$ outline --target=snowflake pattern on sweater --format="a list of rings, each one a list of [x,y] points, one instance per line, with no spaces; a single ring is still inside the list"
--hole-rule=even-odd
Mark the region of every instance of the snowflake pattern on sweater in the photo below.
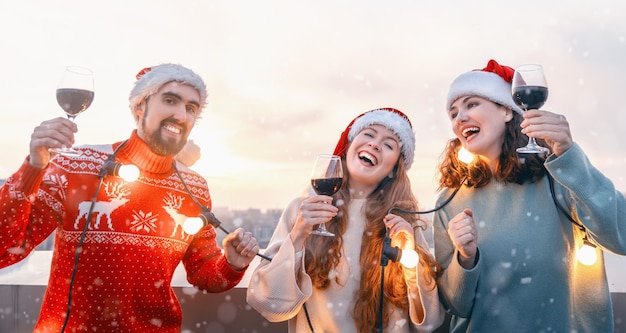
[[[58,332],[66,316],[70,283],[77,247],[82,237],[83,242],[72,289],[71,311],[67,327],[69,332],[97,331],[114,332],[180,332],[182,319],[181,308],[170,285],[173,273],[180,262],[184,264],[189,282],[199,288],[211,292],[221,292],[234,287],[243,277],[244,271],[236,271],[227,263],[217,242],[215,230],[210,225],[195,235],[186,234],[181,227],[186,218],[198,216],[200,209],[189,196],[173,167],[173,158],[154,155],[134,131],[131,137],[116,155],[119,162],[135,164],[141,169],[141,177],[136,182],[128,183],[117,177],[105,176],[97,195],[99,171],[108,157],[119,144],[81,147],[82,155],[77,157],[56,156],[45,170],[34,169],[26,160],[18,171],[9,178],[0,190],[0,269],[23,259],[50,234],[56,231],[50,277],[35,332]],[[182,178],[200,203],[210,208],[211,202],[206,180],[193,171],[178,164]],[[91,210],[91,220],[86,223]]]

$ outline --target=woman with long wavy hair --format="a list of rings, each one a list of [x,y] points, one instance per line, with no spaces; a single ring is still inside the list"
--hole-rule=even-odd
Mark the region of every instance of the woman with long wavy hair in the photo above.
[[[383,108],[365,112],[353,120],[342,134],[334,153],[342,158],[344,180],[338,193],[333,196],[316,195],[309,191],[308,196],[294,199],[283,213],[265,254],[273,257],[273,261],[262,261],[252,275],[247,293],[248,303],[271,322],[288,321],[289,332],[374,332],[382,326],[384,332],[431,332],[442,324],[444,314],[437,295],[436,278],[437,264],[430,252],[423,233],[428,225],[416,215],[388,213],[389,208],[396,207],[410,211],[418,210],[418,203],[412,192],[407,172],[413,162],[415,146],[415,136],[408,117],[397,109]],[[391,246],[416,251],[419,255],[419,265],[410,269],[390,260],[384,269],[381,264],[383,243],[387,233],[391,239]],[[326,237],[309,234],[319,223],[325,223],[335,237]],[[381,310],[381,283],[384,291]]]
[[[448,141],[439,168],[441,193],[436,206],[446,205],[434,214],[435,254],[441,266],[438,284],[442,302],[451,315],[450,332],[613,332],[613,319],[610,296],[601,249],[626,254],[626,202],[624,197],[604,175],[592,165],[580,146],[573,142],[568,122],[564,116],[544,110],[530,110],[523,112],[514,102],[511,91],[511,80],[515,70],[491,60],[484,69],[466,72],[457,77],[450,86],[447,101],[447,113],[455,138]],[[586,265],[577,261],[576,252],[586,242],[593,243],[600,260],[594,264]],[[528,143],[528,136],[535,137],[542,146],[549,147],[549,154],[516,153],[516,149]],[[474,155],[474,160],[467,165],[459,161],[457,154],[461,146]]]

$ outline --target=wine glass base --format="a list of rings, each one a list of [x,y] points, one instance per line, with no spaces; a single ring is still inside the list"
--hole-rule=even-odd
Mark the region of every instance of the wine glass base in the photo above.
[[[518,148],[515,150],[519,153],[535,153],[544,154],[548,152],[549,151],[547,148],[539,146],[528,146],[524,147]]]
[[[310,233],[310,234],[315,235],[324,236],[333,237],[336,235],[332,233],[325,230],[315,230]]]
[[[82,152],[78,150],[71,148],[51,148],[48,150],[52,153],[59,154],[70,157],[77,157],[82,155]]]

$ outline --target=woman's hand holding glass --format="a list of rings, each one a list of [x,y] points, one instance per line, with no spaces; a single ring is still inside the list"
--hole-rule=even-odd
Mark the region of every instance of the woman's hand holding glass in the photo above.
[[[342,185],[343,181],[343,170],[340,156],[325,154],[318,155],[314,164],[311,180],[311,184],[314,191],[319,195],[331,196],[338,192]],[[326,230],[325,224],[321,223],[317,229],[311,232],[311,234],[333,237],[334,234]],[[328,202],[332,203],[332,199]]]
[[[300,210],[290,234],[291,239],[297,252],[302,249],[305,241],[318,225],[328,222],[337,215],[339,209],[332,204],[332,197],[324,195],[313,195],[303,200],[300,207]]]
[[[529,110],[524,113],[524,119],[521,125],[522,129],[522,133],[543,139],[555,155],[559,156],[567,150],[573,145],[573,141],[568,121],[565,116],[547,111],[543,110]]]
[[[547,84],[542,66],[537,64],[528,64],[516,67],[512,80],[512,96],[515,103],[526,112],[530,110],[542,108],[548,97],[548,89]],[[547,153],[548,149],[537,144],[534,136],[529,136],[529,140],[526,146],[518,148],[516,152],[523,153]]]

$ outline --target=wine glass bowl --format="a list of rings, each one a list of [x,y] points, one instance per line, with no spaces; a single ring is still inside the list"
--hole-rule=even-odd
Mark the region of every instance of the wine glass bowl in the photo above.
[[[317,194],[322,195],[326,195],[331,196],[336,193],[341,186],[342,182],[342,178],[338,177],[333,178],[319,178],[311,180],[313,188]]]
[[[320,195],[332,196],[340,189],[343,181],[343,170],[340,157],[335,155],[326,154],[322,154],[317,157],[314,165],[311,180],[311,184],[315,192]],[[316,230],[312,230],[311,234],[326,236],[335,236],[334,234],[327,231],[324,223],[321,223]]]
[[[67,115],[68,119],[74,121],[75,117],[86,110],[91,104],[94,98],[94,87],[93,72],[89,69],[77,66],[67,66],[56,90],[56,98],[59,105]],[[51,148],[49,151],[70,156],[79,156],[80,152],[70,147],[71,148]]]
[[[516,67],[512,82],[512,96],[514,101],[519,107],[525,111],[541,108],[545,103],[548,97],[548,89],[542,65],[537,64],[527,64]],[[522,153],[547,153],[548,149],[537,144],[535,138],[529,136],[529,143],[524,147],[517,148],[517,152]]]
[[[526,111],[532,109],[538,109],[542,107],[545,103],[547,99],[548,93],[548,88],[541,86],[517,86],[513,91],[513,96],[516,104]]]
[[[56,96],[58,104],[60,105],[70,119],[74,119],[77,115],[86,110],[90,105],[93,100],[94,92],[86,90],[73,88],[58,88],[56,92]]]

